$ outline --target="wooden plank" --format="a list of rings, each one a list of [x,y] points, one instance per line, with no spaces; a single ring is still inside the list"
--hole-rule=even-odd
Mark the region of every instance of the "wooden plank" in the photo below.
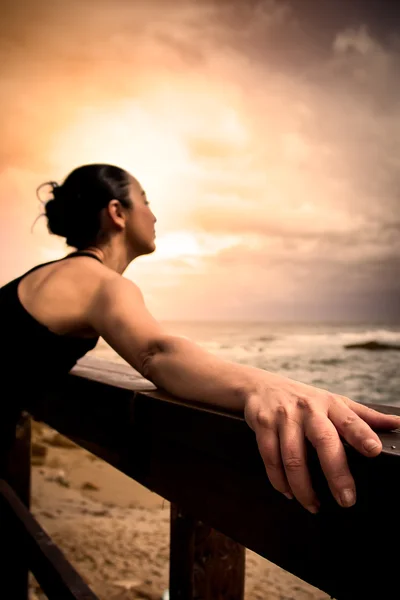
[[[29,561],[29,566],[47,597],[51,599],[64,600],[98,600],[94,594],[58,548],[34,518],[5,480],[0,480],[0,503],[5,511],[13,527],[14,536],[20,549],[25,548]],[[18,597],[15,592],[19,581],[9,581],[6,587],[2,578],[2,586],[9,591],[9,597],[16,600]]]
[[[319,516],[310,515],[295,501],[290,502],[269,485],[253,433],[239,416],[211,408],[203,409],[175,399],[153,398],[151,391],[144,394],[123,389],[71,374],[61,386],[45,395],[32,409],[38,411],[38,416],[66,435],[94,448],[99,457],[111,457],[110,463],[203,522],[340,600],[359,598],[387,598],[397,594],[397,560],[398,542],[395,525],[398,518],[400,471],[400,433],[383,433],[384,452],[376,459],[368,459],[347,447],[349,463],[357,482],[358,498],[356,506],[350,509],[341,509],[332,498],[314,451],[309,447],[310,466],[315,487],[323,504]],[[387,411],[400,413],[399,409],[391,408]]]
[[[244,594],[245,570],[245,548],[209,526],[186,513],[173,503],[171,509],[171,539],[170,562],[170,600],[243,600]]]
[[[31,424],[30,416],[26,413],[21,413],[18,408],[4,407],[0,421],[0,477],[6,480],[13,488],[20,499],[28,509],[30,505],[30,458]],[[1,568],[2,586],[6,589],[13,589],[13,599],[18,600],[28,600],[29,576],[28,561],[25,548],[20,545],[14,534],[13,525],[0,507],[0,537],[3,548],[2,553],[3,557]]]

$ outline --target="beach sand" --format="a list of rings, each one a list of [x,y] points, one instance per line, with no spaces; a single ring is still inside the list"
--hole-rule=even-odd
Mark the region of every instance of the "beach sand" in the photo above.
[[[101,600],[160,600],[168,585],[169,547],[169,503],[81,448],[76,446],[46,426],[39,423],[33,424],[32,513]],[[330,597],[250,551],[246,551],[246,579],[245,600],[325,600]],[[46,598],[31,576],[30,600],[41,600]]]

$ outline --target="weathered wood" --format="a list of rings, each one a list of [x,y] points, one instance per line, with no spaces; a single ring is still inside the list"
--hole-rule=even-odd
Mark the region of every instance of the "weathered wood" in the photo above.
[[[245,573],[245,548],[208,525],[185,513],[173,503],[171,509],[170,589],[170,600],[243,600]]]
[[[0,479],[0,504],[13,529],[13,533],[20,549],[24,548],[28,558],[30,568],[47,596],[52,600],[98,600],[94,594],[37,522],[6,481]],[[17,600],[16,590],[19,582],[9,579],[6,586],[2,574],[2,588],[9,590],[8,597]]]
[[[71,374],[57,388],[43,395],[41,402],[30,407],[34,415],[86,447],[147,487],[177,505],[184,511],[312,584],[329,593],[339,600],[389,598],[398,596],[398,544],[397,527],[400,493],[400,433],[386,433],[381,436],[385,449],[379,457],[369,460],[347,446],[348,461],[357,483],[358,501],[352,509],[343,509],[333,500],[313,449],[308,448],[312,479],[322,503],[319,515],[310,515],[295,501],[289,501],[273,489],[266,476],[253,434],[241,416],[210,407],[206,409],[168,397],[162,393],[150,391],[143,393],[130,391],[138,385],[127,382],[121,387],[116,387],[111,366],[109,383],[96,381],[93,374]],[[390,408],[388,412],[400,412],[399,408]]]
[[[8,482],[13,488],[20,499],[28,509],[30,505],[30,459],[31,419],[27,413],[21,413],[18,409],[4,408],[0,421],[0,477]],[[28,600],[28,580],[29,572],[26,548],[20,545],[14,534],[14,529],[7,515],[1,505],[0,510],[0,538],[2,546],[2,586],[6,589],[13,589],[13,599],[18,600]]]

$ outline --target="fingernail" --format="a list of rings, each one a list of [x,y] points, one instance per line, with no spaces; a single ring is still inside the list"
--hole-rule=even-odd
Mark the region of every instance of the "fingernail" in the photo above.
[[[293,500],[294,498],[293,494],[289,493],[283,493],[286,498],[290,500]]]
[[[319,507],[315,505],[310,505],[306,507],[309,512],[313,514],[317,514],[319,511]]]
[[[355,504],[356,500],[356,496],[354,491],[351,489],[346,489],[341,491],[340,496],[340,502],[343,507],[349,507]]]
[[[375,450],[380,448],[380,444],[375,440],[371,439],[364,442],[363,446],[366,451],[370,453],[371,452],[375,451]]]

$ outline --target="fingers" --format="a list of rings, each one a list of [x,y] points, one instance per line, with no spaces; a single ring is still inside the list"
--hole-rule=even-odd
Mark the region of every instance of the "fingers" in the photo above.
[[[256,420],[255,430],[259,449],[270,481],[275,489],[289,497],[292,493],[304,507],[311,512],[318,512],[319,502],[312,485],[307,463],[305,436],[316,449],[321,466],[333,495],[339,504],[344,507],[352,506],[356,500],[355,484],[347,463],[346,453],[339,435],[362,454],[370,457],[378,455],[383,448],[378,435],[371,429],[394,429],[400,427],[400,417],[384,414],[344,397],[330,395],[329,400],[316,409],[310,401],[287,405],[279,404],[276,411],[260,413]]]
[[[343,397],[344,403],[360,417],[369,424],[372,428],[377,429],[390,430],[400,428],[400,416],[384,414],[359,403]]]
[[[321,466],[329,485],[331,492],[341,506],[346,507],[352,506],[356,500],[356,495],[355,484],[349,469],[344,448],[340,440],[337,430],[333,424],[325,414],[310,412],[305,419],[305,429],[306,435],[317,451]]]
[[[303,427],[293,419],[286,418],[280,420],[279,431],[282,460],[286,475],[287,480],[294,495],[301,504],[308,510],[313,513],[319,512],[319,502],[313,489],[307,463],[305,440]]]
[[[289,498],[293,498],[289,484],[286,477],[281,458],[280,446],[277,432],[271,428],[272,429],[261,430],[256,436],[258,447],[264,463],[269,480],[274,488],[285,495]]]
[[[382,451],[382,444],[378,436],[364,420],[343,402],[336,402],[331,405],[329,409],[328,415],[340,434],[347,442],[361,453],[367,456],[376,456]]]

